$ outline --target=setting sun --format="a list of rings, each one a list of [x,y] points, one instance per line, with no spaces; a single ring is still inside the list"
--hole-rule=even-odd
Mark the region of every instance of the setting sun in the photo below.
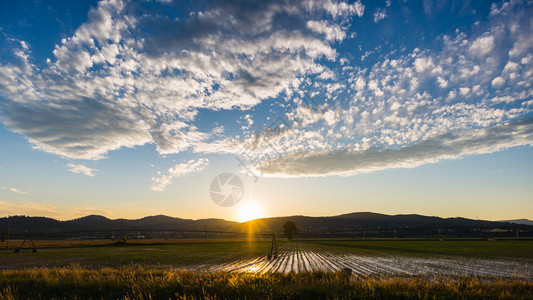
[[[240,222],[246,222],[252,220],[253,220],[264,217],[264,212],[262,208],[256,203],[252,202],[244,202],[239,205],[237,215],[239,223]]]

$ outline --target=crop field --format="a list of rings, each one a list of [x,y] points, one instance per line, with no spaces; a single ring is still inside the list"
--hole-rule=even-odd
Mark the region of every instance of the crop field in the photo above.
[[[436,276],[434,275],[496,277],[522,279],[533,279],[533,262],[527,255],[521,258],[512,259],[502,257],[484,258],[453,255],[449,253],[444,255],[436,253],[432,255],[426,253],[423,258],[410,255],[403,255],[396,253],[391,254],[389,249],[372,250],[366,249],[357,254],[342,251],[337,248],[324,246],[323,243],[316,243],[292,242],[284,244],[277,258],[269,260],[266,256],[262,256],[230,262],[209,268],[210,270],[233,272],[267,273],[278,272],[283,273],[317,271],[339,271],[345,268],[351,269],[355,275],[364,276],[398,275],[403,276]],[[353,246],[353,243],[347,242],[341,246]]]
[[[315,240],[279,241],[277,257],[269,259],[270,241],[248,241],[194,241],[175,243],[152,243],[104,244],[96,243],[71,247],[62,244],[42,246],[34,253],[29,249],[22,249],[18,254],[11,250],[0,250],[0,299],[33,298],[100,298],[104,295],[114,295],[110,298],[227,298],[302,298],[309,297],[332,298],[338,297],[363,298],[389,297],[420,298],[455,298],[462,295],[466,298],[533,298],[533,240],[509,240],[494,241],[482,240],[449,241],[427,240]],[[70,294],[68,286],[75,285],[79,294]],[[351,276],[341,272],[344,267],[352,270]]]
[[[29,249],[23,249],[18,253],[0,249],[0,269],[11,269],[50,266],[67,266],[75,264],[94,267],[130,265],[135,264],[151,267],[165,267],[195,271],[213,271],[259,273],[278,273],[321,271],[332,272],[347,268],[351,269],[354,275],[363,276],[379,276],[383,275],[404,276],[432,276],[436,274],[450,276],[475,276],[508,278],[533,280],[533,240],[512,241],[493,241],[481,240],[467,241],[447,241],[423,240],[419,241],[387,240],[320,240],[284,241],[278,243],[278,256],[271,259],[267,258],[272,243],[264,241],[193,241],[177,243],[132,243],[126,244],[95,242],[73,247],[61,243],[54,245],[50,243],[41,245],[35,254]]]

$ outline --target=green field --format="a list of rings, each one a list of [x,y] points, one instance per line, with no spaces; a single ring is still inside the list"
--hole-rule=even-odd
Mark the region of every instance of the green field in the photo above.
[[[0,268],[7,269],[26,267],[55,266],[62,266],[76,264],[87,266],[116,266],[132,264],[140,264],[146,266],[178,266],[216,263],[257,256],[264,255],[270,250],[270,241],[240,241],[202,242],[155,244],[133,242],[125,245],[114,243],[104,245],[76,247],[55,247],[39,248],[37,253],[32,253],[30,249],[24,249],[19,253],[15,253],[11,250],[0,249]],[[380,256],[392,254],[410,257],[438,257],[443,256],[492,259],[516,259],[533,261],[533,240],[499,240],[495,241],[481,240],[449,241],[427,240],[308,240],[300,242],[329,251],[338,251],[369,256]],[[282,241],[278,243],[282,247],[289,242]]]
[[[454,256],[480,258],[524,259],[533,261],[533,240],[442,240],[415,240],[316,240],[306,241],[309,243],[326,247],[329,249],[333,248],[352,253],[361,254],[372,255],[395,254],[400,255],[422,257],[443,256]]]
[[[153,267],[162,266],[174,267],[225,262],[244,257],[250,257],[264,254],[270,246],[270,242],[253,242],[232,241],[228,242],[201,242],[166,244],[130,243],[124,245],[117,243],[111,243],[107,245],[76,247],[61,247],[39,248],[36,254],[29,249],[24,249],[17,253],[12,250],[0,250],[0,268],[6,269],[48,266],[66,266],[76,264],[89,267],[120,266],[134,264]]]

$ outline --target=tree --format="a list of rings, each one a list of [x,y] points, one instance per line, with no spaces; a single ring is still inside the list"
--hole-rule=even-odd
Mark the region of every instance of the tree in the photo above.
[[[290,221],[287,221],[283,226],[283,234],[289,238],[289,240],[292,240],[294,236],[297,232],[297,228],[294,222]]]

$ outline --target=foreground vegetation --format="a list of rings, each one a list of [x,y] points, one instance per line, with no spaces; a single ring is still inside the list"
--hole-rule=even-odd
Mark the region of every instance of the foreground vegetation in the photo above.
[[[70,267],[36,268],[21,270],[5,270],[0,272],[0,299],[88,299],[112,298],[117,299],[175,299],[223,299],[227,298],[270,299],[346,298],[363,299],[390,299],[394,298],[415,299],[533,299],[533,283],[529,282],[467,277],[457,278],[384,277],[378,278],[360,278],[347,276],[339,272],[333,273],[318,272],[294,274],[266,274],[262,275],[223,273],[200,273],[168,269],[146,268],[138,266],[127,266],[116,268],[109,267],[90,269],[77,266]]]

